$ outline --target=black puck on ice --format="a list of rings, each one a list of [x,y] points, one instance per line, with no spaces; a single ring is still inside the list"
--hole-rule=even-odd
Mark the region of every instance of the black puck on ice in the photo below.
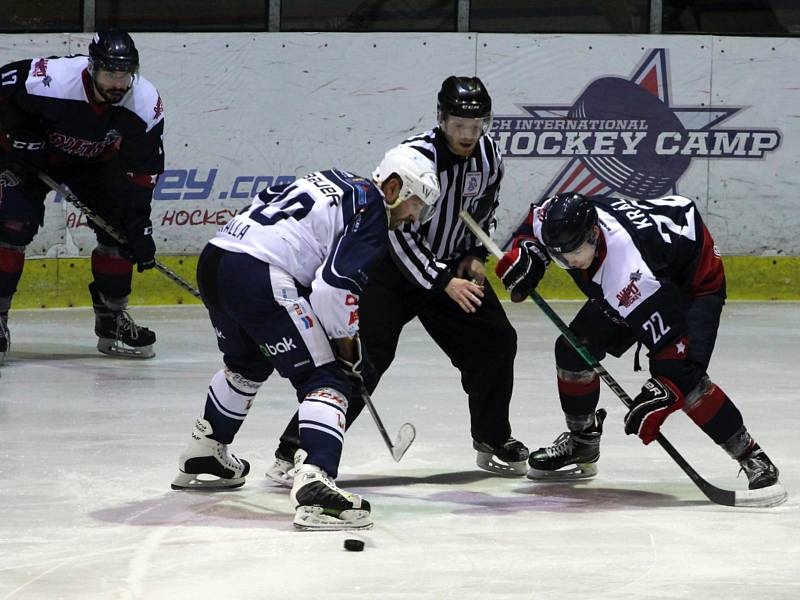
[[[344,548],[349,551],[353,551],[358,552],[364,550],[364,542],[360,540],[354,539],[344,539]]]

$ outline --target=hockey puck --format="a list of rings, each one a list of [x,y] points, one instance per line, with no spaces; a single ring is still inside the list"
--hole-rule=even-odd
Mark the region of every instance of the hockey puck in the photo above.
[[[364,542],[360,540],[354,539],[344,539],[344,548],[349,551],[359,552],[364,549]]]

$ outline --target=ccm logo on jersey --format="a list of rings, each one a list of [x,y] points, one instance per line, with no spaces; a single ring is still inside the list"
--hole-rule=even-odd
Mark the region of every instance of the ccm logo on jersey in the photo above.
[[[14,140],[11,144],[12,148],[34,151],[43,149],[45,146],[45,142],[28,142],[20,140]]]
[[[288,339],[284,336],[280,342],[278,342],[274,345],[269,344],[265,344],[261,347],[265,348],[268,354],[273,356],[279,354],[287,352],[296,349],[296,346],[292,338],[288,338]]]

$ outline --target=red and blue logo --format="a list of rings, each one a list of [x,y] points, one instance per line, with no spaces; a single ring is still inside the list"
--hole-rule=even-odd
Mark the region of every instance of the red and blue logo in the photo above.
[[[495,115],[491,132],[505,158],[567,159],[566,164],[550,182],[540,197],[571,191],[591,195],[621,195],[636,199],[646,199],[677,193],[677,183],[694,159],[760,159],[780,146],[783,134],[777,129],[723,128],[722,124],[745,107],[676,106],[671,103],[667,49],[655,49],[650,51],[628,78],[612,75],[602,76],[589,83],[575,101],[568,105],[520,105],[525,115]]]

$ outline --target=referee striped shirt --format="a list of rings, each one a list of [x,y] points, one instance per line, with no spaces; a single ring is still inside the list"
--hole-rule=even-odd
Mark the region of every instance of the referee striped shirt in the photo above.
[[[424,224],[412,223],[390,232],[390,249],[396,263],[409,280],[417,282],[424,289],[443,289],[454,275],[447,268],[447,262],[469,255],[486,259],[487,251],[458,217],[459,211],[465,208],[489,234],[493,233],[496,224],[495,217],[500,185],[504,169],[500,153],[493,139],[488,135],[482,135],[470,157],[466,158],[456,155],[448,148],[444,133],[436,128],[403,141],[436,163],[441,190],[432,219]]]

